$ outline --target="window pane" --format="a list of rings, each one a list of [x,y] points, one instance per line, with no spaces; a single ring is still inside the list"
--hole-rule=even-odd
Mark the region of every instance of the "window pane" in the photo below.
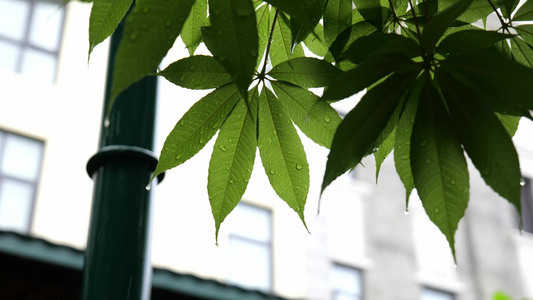
[[[38,1],[34,8],[33,18],[31,28],[29,42],[34,45],[52,51],[57,51],[61,34],[61,30],[63,10],[61,8],[59,3],[53,3]]]
[[[338,265],[334,265],[330,277],[330,285],[333,291],[334,299],[358,299],[362,294],[362,281],[361,272],[356,269]]]
[[[20,50],[20,47],[14,44],[0,40],[0,68],[3,69],[12,71],[16,71],[16,67],[18,58],[18,54]]]
[[[56,56],[51,54],[32,49],[27,48],[23,59],[23,63],[21,73],[24,74],[39,78],[44,81],[53,82],[55,77]]]
[[[27,24],[30,7],[30,1],[14,0],[0,0],[0,35],[12,38],[19,41],[23,40],[25,29]]]
[[[270,212],[267,210],[245,204],[239,204],[234,210],[231,215],[232,218],[231,223],[231,229],[232,234],[262,242],[270,242],[272,233],[271,232],[271,219]]]
[[[0,188],[0,228],[22,232],[27,232],[28,228],[33,195],[33,185],[8,179],[4,179],[1,183]]]
[[[229,262],[230,272],[229,281],[243,287],[268,291],[271,287],[271,267],[270,249],[267,245],[245,241],[233,236],[229,242],[229,249],[230,257]]]
[[[20,136],[11,134],[7,136],[6,134],[4,152],[1,164],[1,169],[4,174],[30,181],[36,181],[39,174],[43,146],[41,142]]]
[[[421,300],[453,300],[454,298],[452,294],[440,291],[427,288],[424,288],[422,292]]]

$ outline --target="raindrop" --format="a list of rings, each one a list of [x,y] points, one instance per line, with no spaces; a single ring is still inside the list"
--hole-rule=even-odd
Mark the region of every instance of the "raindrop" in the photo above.
[[[137,32],[133,32],[130,36],[131,37],[129,37],[131,41],[133,41],[137,39],[138,35],[138,34]]]
[[[283,117],[285,115],[282,113],[278,113],[279,118],[280,117]]]
[[[175,158],[176,160],[180,160],[182,157],[182,155],[181,154],[177,154]]]
[[[270,144],[272,143],[272,139],[271,138],[267,138],[267,143]]]
[[[196,66],[192,65],[188,68],[191,70],[195,70],[195,67]]]
[[[422,141],[420,144],[420,146],[424,147],[427,146],[428,142],[426,141]]]
[[[277,172],[273,169],[271,169],[270,172],[271,175],[273,175]]]
[[[325,116],[324,118],[324,122],[329,123],[331,122],[331,117],[329,116]]]
[[[165,23],[166,28],[167,27],[170,27],[172,23],[172,20],[171,19],[167,19]]]
[[[202,138],[200,138],[199,141],[200,144],[204,144],[205,142],[206,141]]]
[[[299,170],[303,169],[304,166],[300,163],[297,163],[296,165],[296,169]]]
[[[454,264],[453,268],[454,266],[454,270],[457,270],[458,269],[458,265],[456,264]]]
[[[226,167],[226,170],[230,171],[228,170],[230,170],[230,166],[228,164]]]
[[[148,191],[151,190],[151,184],[147,184],[149,185],[146,185],[145,189]]]
[[[107,128],[110,126],[110,122],[109,118],[106,118],[104,122],[104,127]]]
[[[451,180],[450,182],[453,186],[454,185],[456,184],[455,180]]]
[[[148,7],[144,7],[143,10],[144,13],[148,13],[149,12],[149,8]]]
[[[404,212],[404,215],[409,215],[409,210],[406,208]]]
[[[247,183],[250,181],[247,179],[245,179],[244,182]]]
[[[431,159],[427,159],[426,162],[427,164],[431,163]]]
[[[224,152],[228,151],[227,150],[225,146],[226,145],[221,144],[220,146],[219,144],[219,149]]]
[[[372,149],[372,153],[374,153],[378,151],[378,148],[376,147]]]
[[[440,209],[439,210],[438,208],[434,210],[434,213],[439,213]]]
[[[525,180],[522,179],[520,182],[521,187],[522,186],[525,186],[526,184]]]
[[[231,183],[229,184],[231,184],[235,183],[234,182],[233,178],[232,180],[231,178],[229,182]]]

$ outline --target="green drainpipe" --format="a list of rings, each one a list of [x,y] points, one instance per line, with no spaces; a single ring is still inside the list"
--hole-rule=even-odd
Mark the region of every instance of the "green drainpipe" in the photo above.
[[[93,201],[83,275],[81,300],[96,300],[149,299],[151,287],[151,257],[150,253],[152,214],[152,190],[145,188],[157,163],[157,159],[152,152],[154,143],[154,129],[157,81],[155,77],[146,77],[122,93],[115,102],[108,123],[103,122],[100,135],[99,151],[88,161],[87,170],[94,181]],[[125,26],[121,23],[112,36],[108,67],[104,114],[108,105],[115,55]]]

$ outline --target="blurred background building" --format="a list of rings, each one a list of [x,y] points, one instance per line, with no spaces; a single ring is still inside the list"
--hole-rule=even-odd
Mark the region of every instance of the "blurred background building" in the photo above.
[[[447,300],[491,299],[495,291],[503,291],[516,299],[533,296],[533,162],[532,125],[525,119],[515,139],[524,177],[523,205],[525,226],[522,235],[517,228],[518,218],[512,207],[484,184],[476,170],[471,169],[471,202],[457,234],[457,268],[454,263],[445,239],[429,221],[415,194],[410,198],[409,213],[405,213],[404,189],[395,172],[391,157],[385,162],[377,186],[373,158],[366,159],[355,171],[336,180],[325,192],[321,201],[321,213],[317,214],[319,191],[328,151],[303,137],[311,171],[311,186],[305,213],[311,234],[307,233],[298,217],[273,191],[258,160],[243,201],[222,225],[217,247],[213,221],[207,195],[207,169],[213,143],[208,144],[200,153],[180,167],[167,172],[165,180],[156,189],[152,249],[152,263],[159,271],[154,272],[154,284],[170,289],[187,288],[200,290],[207,285],[236,292],[261,291],[250,295],[266,297],[270,294],[292,299]],[[101,119],[108,45],[104,43],[96,48],[87,62],[89,4],[74,2],[63,5],[61,0],[0,0],[0,253],[4,253],[0,261],[0,299],[30,299],[23,284],[14,294],[7,295],[10,273],[25,264],[54,264],[68,272],[80,269],[87,236],[93,183],[85,171],[86,161],[96,152]],[[179,88],[161,79],[159,83],[156,145],[160,150],[166,136],[189,107],[206,93]],[[179,40],[164,61],[166,65],[188,54]],[[341,102],[337,108],[341,114],[353,107],[355,100]],[[76,292],[77,274],[65,278]],[[54,270],[40,267],[42,279]]]

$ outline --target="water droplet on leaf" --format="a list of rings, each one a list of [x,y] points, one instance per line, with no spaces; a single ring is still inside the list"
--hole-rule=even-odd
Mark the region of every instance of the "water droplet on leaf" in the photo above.
[[[331,122],[331,117],[329,116],[325,116],[324,118],[324,122],[329,123]]]
[[[175,158],[176,160],[180,160],[182,157],[182,155],[181,154],[177,154]]]
[[[221,144],[220,146],[219,144],[219,149],[224,152],[228,151],[227,150],[225,146],[226,145]]]
[[[273,169],[271,169],[270,172],[271,175],[273,175],[277,172]]]
[[[296,165],[296,169],[299,170],[303,169],[304,166],[300,163],[297,163]]]
[[[133,41],[137,39],[138,35],[138,34],[137,32],[133,32],[130,36],[131,37],[129,37],[131,41]]]
[[[148,184],[148,186],[147,184],[145,188],[148,192],[151,188],[151,184]]]

